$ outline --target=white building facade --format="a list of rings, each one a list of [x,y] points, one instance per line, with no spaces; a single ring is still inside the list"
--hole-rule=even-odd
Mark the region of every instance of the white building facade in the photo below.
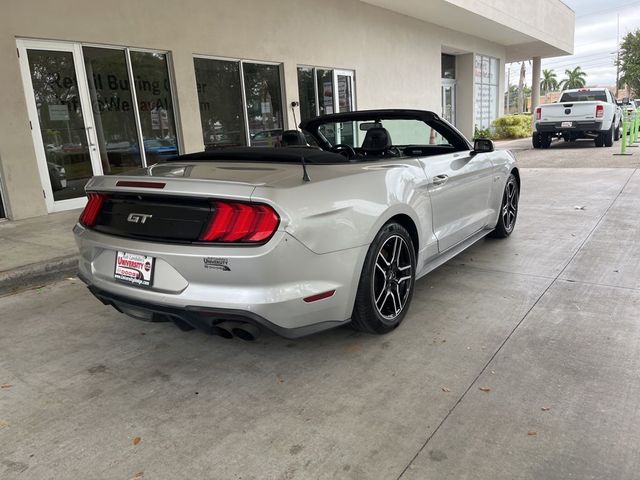
[[[434,110],[471,138],[475,127],[488,127],[503,109],[504,62],[533,59],[535,72],[541,58],[573,53],[574,13],[558,0],[531,0],[525,3],[502,0],[328,0],[320,3],[309,0],[188,0],[173,2],[113,0],[107,4],[83,0],[33,1],[5,0],[0,8],[0,101],[4,108],[0,112],[0,217],[21,219],[84,206],[84,184],[92,175],[111,174],[158,162],[170,155],[233,145],[273,145],[279,134],[307,117],[341,111],[375,108],[409,108]]]

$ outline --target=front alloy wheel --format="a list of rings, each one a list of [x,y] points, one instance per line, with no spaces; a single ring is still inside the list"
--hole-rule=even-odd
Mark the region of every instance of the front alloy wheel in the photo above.
[[[416,258],[415,248],[411,237],[407,230],[400,224],[393,222],[387,224],[378,232],[367,253],[357,291],[351,323],[353,327],[359,330],[371,333],[384,334],[396,328],[402,321],[408,309],[412,297],[415,280]]]
[[[517,180],[513,174],[510,174],[506,183],[500,208],[500,213],[498,221],[492,234],[493,237],[504,238],[509,236],[514,231],[518,213],[519,193],[519,189]]]
[[[409,248],[404,239],[398,235],[393,235],[386,240],[380,249],[376,258],[375,269],[372,284],[372,292],[376,308],[381,317],[391,322],[402,312],[409,296],[413,272]]]

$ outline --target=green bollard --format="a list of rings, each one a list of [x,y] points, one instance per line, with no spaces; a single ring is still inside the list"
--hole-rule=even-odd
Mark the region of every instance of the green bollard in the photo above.
[[[621,153],[613,155],[632,155],[632,153],[626,153],[627,143],[627,136],[629,133],[629,125],[628,118],[626,110],[623,109],[622,116],[622,135],[620,145],[621,143]]]

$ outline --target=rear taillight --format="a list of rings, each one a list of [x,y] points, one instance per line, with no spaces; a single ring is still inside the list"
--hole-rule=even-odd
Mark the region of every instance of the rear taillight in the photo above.
[[[86,205],[84,209],[79,218],[79,222],[86,227],[91,227],[95,226],[98,216],[107,197],[105,194],[99,193],[88,193],[88,200]]]
[[[602,105],[596,105],[596,118],[603,118],[604,114],[604,106]]]
[[[536,120],[541,120],[541,107],[537,107],[535,111],[536,116]]]
[[[278,227],[280,219],[275,210],[268,205],[221,201],[214,201],[214,214],[200,237],[201,241],[209,242],[244,243],[259,243],[264,242],[272,236]]]

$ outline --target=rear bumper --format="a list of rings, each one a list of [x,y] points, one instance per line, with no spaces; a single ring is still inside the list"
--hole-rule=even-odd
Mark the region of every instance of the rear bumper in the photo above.
[[[535,128],[538,133],[560,133],[564,134],[579,133],[579,134],[591,132],[598,132],[602,131],[603,123],[594,121],[573,121],[572,127],[563,127],[561,122],[555,122],[537,123]]]
[[[161,244],[116,237],[89,230],[78,225],[73,229],[80,252],[79,274],[94,295],[104,303],[132,316],[131,310],[171,316],[197,328],[209,328],[213,325],[230,320],[250,323],[288,338],[295,338],[344,324],[350,320],[361,270],[367,250],[366,246],[320,255],[313,252],[285,232],[279,232],[265,245],[254,247],[229,247],[194,245]],[[156,259],[153,287],[142,288],[119,282],[113,278],[117,250],[152,256]],[[304,298],[335,289],[334,296],[310,303],[304,302]],[[226,268],[218,268],[222,261]]]
[[[80,279],[86,283],[90,292],[105,305],[110,305],[121,313],[131,316],[133,312],[139,312],[146,315],[151,319],[155,315],[160,315],[174,322],[178,320],[194,328],[213,334],[215,326],[221,323],[230,322],[248,323],[261,329],[265,329],[282,337],[292,339],[301,337],[343,325],[349,321],[329,321],[293,328],[285,328],[273,323],[257,314],[249,311],[229,309],[196,306],[174,307],[150,303],[134,298],[120,296],[90,285],[81,274]]]

